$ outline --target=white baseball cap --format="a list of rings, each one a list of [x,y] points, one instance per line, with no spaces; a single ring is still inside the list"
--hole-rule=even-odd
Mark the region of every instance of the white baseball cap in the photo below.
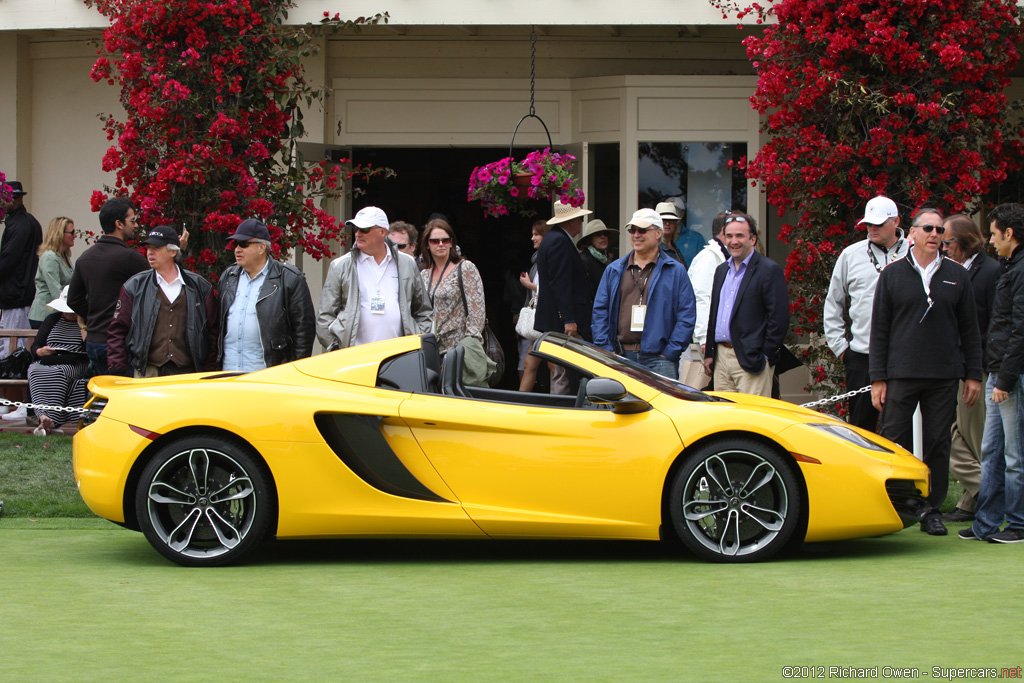
[[[359,210],[353,219],[346,221],[347,226],[364,229],[374,227],[380,227],[386,229],[389,227],[389,221],[384,211],[377,207],[369,206]]]
[[[664,225],[662,217],[655,210],[648,208],[636,210],[632,216],[629,222],[627,222],[626,227],[632,225],[641,228],[647,228],[652,227],[660,229],[664,229]]]
[[[889,198],[882,196],[876,196],[867,203],[864,217],[857,223],[869,223],[875,225],[881,225],[891,218],[898,217],[898,210],[896,204]]]

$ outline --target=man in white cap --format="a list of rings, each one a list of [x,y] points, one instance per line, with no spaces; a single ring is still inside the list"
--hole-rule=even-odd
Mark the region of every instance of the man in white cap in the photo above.
[[[829,348],[846,366],[846,389],[853,390],[869,385],[868,356],[874,293],[879,274],[890,263],[905,256],[908,250],[907,241],[904,237],[896,204],[888,197],[878,196],[867,202],[864,217],[857,224],[866,226],[868,238],[847,246],[840,254],[834,269],[824,306],[824,330]],[[873,406],[869,392],[850,398],[848,423],[876,432],[879,413]]]
[[[376,207],[364,207],[346,225],[354,229],[353,249],[331,263],[323,288],[316,323],[317,336],[326,351],[430,331],[432,309],[414,258],[399,251],[385,239],[389,230],[389,221],[384,211]]]
[[[695,320],[695,298],[685,268],[659,248],[662,231],[662,217],[652,209],[639,209],[624,228],[629,232],[633,251],[608,266],[603,275],[596,294],[593,315],[594,344],[617,353],[666,377],[677,379],[679,356],[691,343]]]
[[[591,340],[592,293],[585,267],[575,246],[574,238],[581,233],[585,216],[593,212],[556,201],[554,205],[554,216],[546,222],[553,227],[545,236],[538,250],[537,260],[538,274],[538,289],[534,329],[541,332],[554,331]],[[557,394],[569,393],[569,382],[561,366],[557,365],[551,381],[551,392]]]

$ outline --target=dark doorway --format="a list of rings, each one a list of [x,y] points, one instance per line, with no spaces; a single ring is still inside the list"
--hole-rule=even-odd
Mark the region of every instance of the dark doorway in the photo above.
[[[530,239],[532,221],[550,217],[550,203],[537,202],[535,218],[516,216],[496,218],[485,217],[479,204],[466,200],[469,177],[474,168],[507,156],[508,148],[354,148],[353,160],[358,163],[393,168],[397,174],[395,178],[372,182],[366,186],[366,194],[354,200],[353,211],[368,205],[382,207],[390,221],[403,220],[421,228],[433,212],[443,213],[456,232],[463,255],[479,267],[484,284],[489,324],[502,343],[506,358],[506,369],[501,388],[518,388],[517,368],[518,361],[517,340],[512,321],[526,299],[527,290],[518,283],[519,273],[529,270],[533,251]]]

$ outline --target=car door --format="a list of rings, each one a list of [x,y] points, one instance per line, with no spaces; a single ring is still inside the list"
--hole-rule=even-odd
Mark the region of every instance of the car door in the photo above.
[[[670,418],[654,409],[635,414],[617,414],[608,409],[557,407],[436,395],[414,395],[400,405],[400,415],[443,480],[456,495],[472,519],[489,535],[615,538],[657,538],[660,521],[661,496],[666,462],[680,452],[680,441]]]

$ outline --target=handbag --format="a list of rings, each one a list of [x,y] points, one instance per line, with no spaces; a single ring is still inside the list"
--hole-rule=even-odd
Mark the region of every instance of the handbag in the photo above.
[[[32,363],[32,356],[30,352],[22,347],[18,347],[5,358],[0,361],[0,379],[26,379],[29,365]]]
[[[485,354],[496,364],[497,368],[488,379],[488,384],[492,387],[496,387],[504,375],[505,367],[505,355],[500,343],[485,319],[485,323],[481,332]],[[465,313],[468,319],[469,314],[462,273],[462,262],[460,261],[457,267],[457,275]]]
[[[522,337],[529,340],[535,340],[541,337],[542,333],[534,329],[535,319],[535,310],[537,297],[535,293],[531,298],[529,304],[523,307],[520,311],[516,326],[516,332]]]

